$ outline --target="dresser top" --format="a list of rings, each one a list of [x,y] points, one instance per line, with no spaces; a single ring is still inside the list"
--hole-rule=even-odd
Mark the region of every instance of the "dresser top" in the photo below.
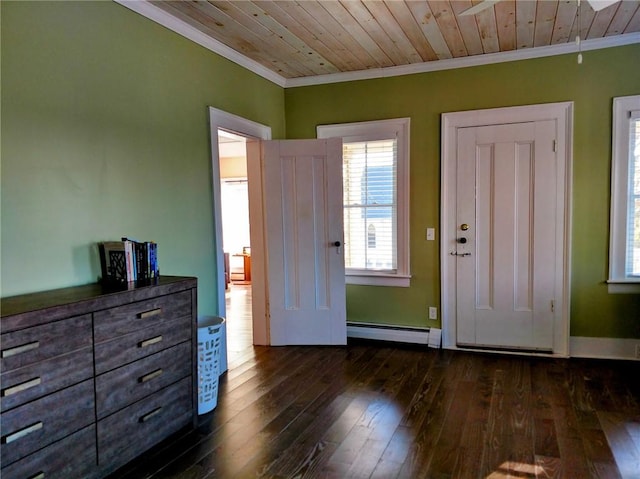
[[[119,289],[107,288],[97,283],[57,289],[2,298],[0,298],[0,316],[2,320],[1,324],[3,332],[19,327],[32,325],[33,321],[29,317],[46,310],[50,319],[57,319],[66,316],[82,314],[100,309],[105,309],[127,303],[165,294],[169,294],[197,287],[197,279],[192,277],[166,276],[160,276],[152,285],[136,286]]]

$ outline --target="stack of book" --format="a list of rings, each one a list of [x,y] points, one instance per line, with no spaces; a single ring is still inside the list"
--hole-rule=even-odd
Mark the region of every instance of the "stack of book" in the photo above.
[[[98,243],[102,274],[102,282],[108,285],[131,284],[147,284],[159,277],[159,269],[157,257],[157,244],[153,242],[141,242],[123,237],[121,241],[107,241]]]

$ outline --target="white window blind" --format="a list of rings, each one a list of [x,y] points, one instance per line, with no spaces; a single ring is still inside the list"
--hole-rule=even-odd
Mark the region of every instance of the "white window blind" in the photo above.
[[[628,277],[640,277],[640,111],[633,111],[630,116],[629,135],[629,171],[627,222],[625,275]]]
[[[397,272],[397,225],[397,139],[393,139],[344,143],[343,148],[344,221],[345,247],[345,267],[351,269],[391,272]]]

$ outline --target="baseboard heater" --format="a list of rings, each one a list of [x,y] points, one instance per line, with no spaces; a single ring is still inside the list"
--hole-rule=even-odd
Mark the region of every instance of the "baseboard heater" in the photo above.
[[[440,342],[441,330],[434,328],[421,328],[369,323],[361,323],[347,322],[347,337],[354,338],[396,342],[419,344],[429,345],[431,347],[440,347]]]

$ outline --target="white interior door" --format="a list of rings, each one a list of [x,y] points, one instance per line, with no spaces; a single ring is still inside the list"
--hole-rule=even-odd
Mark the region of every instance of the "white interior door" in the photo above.
[[[556,138],[556,122],[551,120],[521,123],[462,128],[458,129],[457,156],[456,246],[451,252],[456,262],[456,291],[457,345],[540,350],[552,351],[554,336],[554,312],[556,284],[556,242],[557,186],[555,142]]]
[[[336,345],[346,344],[346,317],[344,260],[343,256],[342,139],[322,140],[262,141],[264,217],[269,334],[271,345],[315,344]]]

